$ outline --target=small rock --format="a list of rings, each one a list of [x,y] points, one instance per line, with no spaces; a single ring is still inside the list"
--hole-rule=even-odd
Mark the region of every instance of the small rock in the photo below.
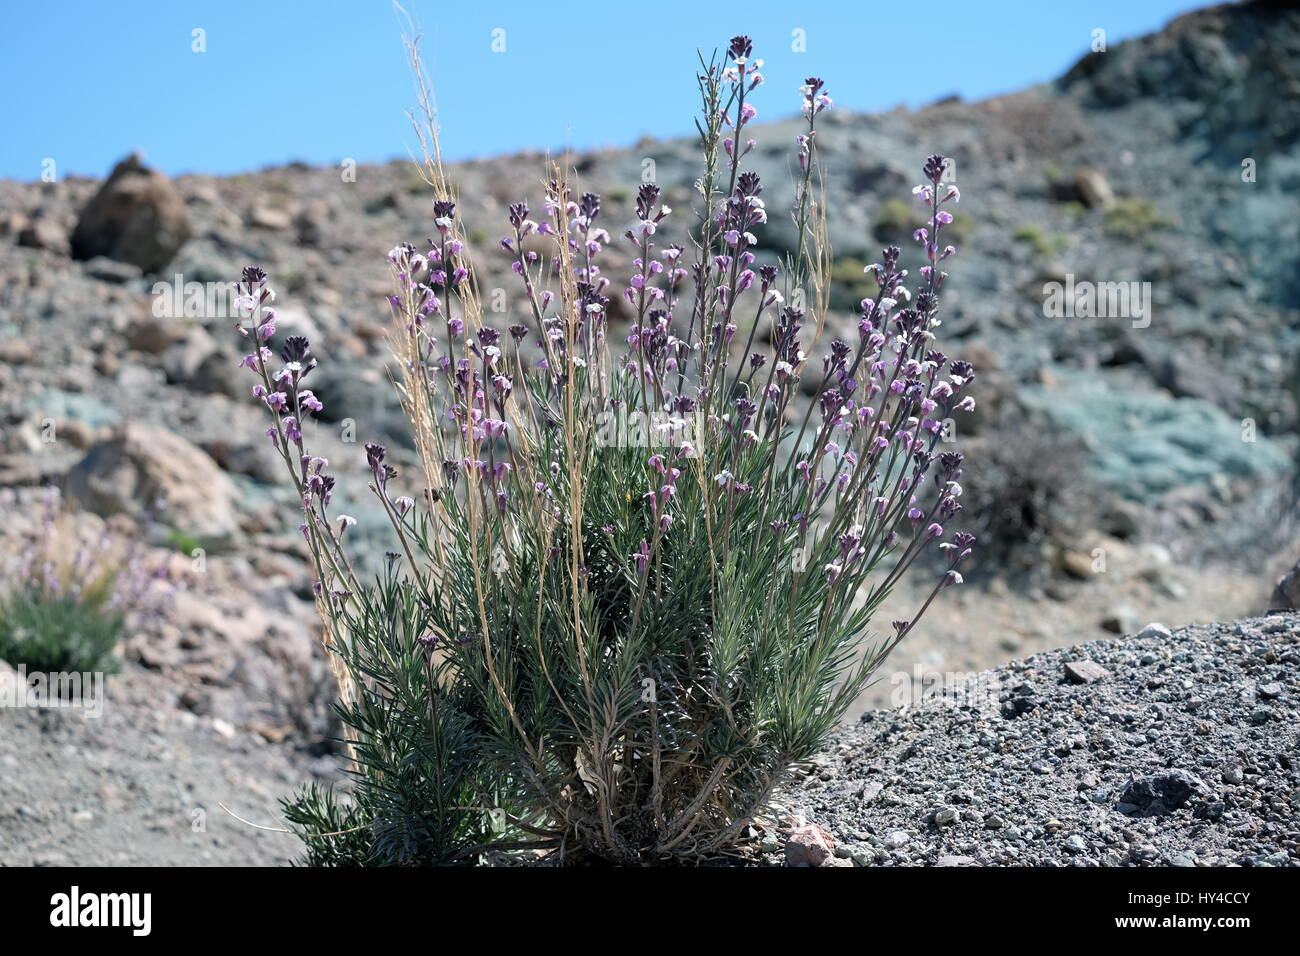
[[[945,807],[935,811],[933,818],[935,825],[940,826],[950,825],[956,823],[960,818],[960,811],[951,807]]]
[[[1260,686],[1258,689],[1259,696],[1268,699],[1275,699],[1282,696],[1283,690],[1281,683],[1273,682]]]
[[[7,339],[0,342],[0,363],[11,365],[24,365],[33,362],[37,356],[36,349],[27,341],[23,339]]]
[[[874,865],[876,858],[876,852],[874,848],[866,844],[858,843],[838,847],[835,851],[836,858],[849,859],[855,866],[864,867]]]
[[[1108,671],[1102,666],[1091,660],[1067,661],[1064,666],[1065,676],[1072,682],[1078,684],[1092,683],[1110,676]]]
[[[1087,852],[1088,848],[1087,841],[1080,835],[1074,834],[1063,840],[1063,846],[1068,853],[1077,854]]]
[[[939,867],[968,867],[979,866],[979,863],[973,858],[968,856],[954,855],[946,855],[939,857],[935,865]]]
[[[1088,579],[1095,575],[1092,557],[1088,554],[1076,551],[1065,551],[1061,556],[1061,567],[1069,576],[1080,579]]]
[[[249,223],[252,227],[276,231],[288,230],[293,223],[292,216],[286,211],[259,204],[253,208],[249,217]]]
[[[883,846],[889,849],[898,849],[909,843],[910,837],[906,832],[895,830],[886,834],[882,841]]]
[[[786,841],[786,866],[811,866],[816,867],[840,865],[829,861],[836,860],[834,852],[838,844],[834,838],[815,822],[795,828]]]
[[[1136,636],[1137,639],[1167,639],[1172,637],[1172,633],[1169,628],[1162,624],[1157,622],[1153,622],[1146,625]]]
[[[1090,208],[1106,208],[1114,204],[1115,196],[1106,176],[1098,170],[1089,168],[1081,168],[1075,174],[1075,187],[1082,202]]]
[[[1122,812],[1149,815],[1163,815],[1178,809],[1194,798],[1207,799],[1214,794],[1200,778],[1185,770],[1175,769],[1159,774],[1138,778],[1129,783],[1120,794],[1118,809]]]
[[[124,284],[133,279],[140,278],[143,273],[139,267],[130,263],[117,261],[106,256],[95,256],[84,263],[83,270],[87,275],[98,280],[114,284]]]

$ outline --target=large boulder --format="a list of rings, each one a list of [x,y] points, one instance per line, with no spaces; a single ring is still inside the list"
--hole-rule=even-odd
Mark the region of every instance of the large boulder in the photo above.
[[[83,209],[71,238],[73,258],[86,261],[100,255],[135,265],[147,273],[154,273],[164,267],[193,233],[184,201],[169,180],[162,174],[145,166],[136,154],[116,164],[109,178]]]
[[[145,516],[212,545],[227,543],[239,533],[236,487],[210,456],[185,439],[164,429],[140,423],[129,423],[107,438],[92,445],[83,459],[68,473],[65,491],[85,509],[102,516],[125,514],[138,518]]]

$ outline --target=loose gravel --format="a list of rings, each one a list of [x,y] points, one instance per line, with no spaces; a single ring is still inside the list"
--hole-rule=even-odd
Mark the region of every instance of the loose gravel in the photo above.
[[[859,865],[910,866],[1295,866],[1300,865],[1300,760],[1297,702],[1300,698],[1300,615],[1292,613],[1175,630],[1151,625],[1135,636],[1046,652],[984,672],[911,708],[872,711],[836,735],[827,751],[777,797],[777,817],[767,839],[768,863],[782,862],[782,835],[806,822],[819,824],[839,842],[835,855]]]

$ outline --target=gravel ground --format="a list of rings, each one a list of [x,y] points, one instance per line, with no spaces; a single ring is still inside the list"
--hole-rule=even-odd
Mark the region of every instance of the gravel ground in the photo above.
[[[777,794],[774,818],[760,821],[766,864],[785,864],[790,832],[806,822],[828,832],[838,865],[1300,866],[1300,748],[1296,706],[1300,693],[1300,613],[1166,631],[1155,624],[1134,636],[1043,653],[975,675],[946,696],[932,696],[913,708],[871,711],[840,731],[801,779]],[[278,825],[277,799],[313,776],[329,777],[334,763],[222,721],[166,706],[166,678],[130,666],[110,684],[108,702],[98,720],[67,710],[0,708],[0,865],[277,865],[298,853],[295,839],[240,823],[217,806],[221,803],[252,822]]]
[[[1300,696],[1300,615],[1292,613],[1169,631],[1151,624],[1137,635],[1039,654],[980,673],[953,694],[928,698],[913,708],[872,711],[839,733],[802,779],[777,795],[778,820],[767,828],[767,863],[783,863],[785,836],[804,822],[820,825],[837,843],[834,861],[840,865],[1227,866],[1300,866],[1300,743],[1297,739],[1297,701]]]
[[[91,718],[74,709],[0,707],[0,866],[238,866],[283,864],[301,851],[296,837],[258,829],[230,816],[219,803],[255,825],[281,827],[277,801],[311,778],[314,768],[327,773],[333,761],[312,758],[288,743],[273,743],[217,718],[203,717],[167,706],[170,687],[164,677],[129,666],[124,674],[109,676],[102,716]]]

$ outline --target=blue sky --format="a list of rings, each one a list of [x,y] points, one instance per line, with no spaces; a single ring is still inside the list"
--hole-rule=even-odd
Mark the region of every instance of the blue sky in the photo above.
[[[797,107],[794,90],[805,75],[821,75],[837,105],[859,111],[920,106],[950,93],[974,100],[1052,79],[1088,50],[1094,28],[1104,28],[1109,44],[1162,27],[1171,17],[1201,5],[1178,0],[934,0],[928,3],[829,0],[819,3],[607,0],[603,3],[407,0],[425,35],[424,48],[438,95],[446,154],[455,159],[528,149],[587,148],[690,133],[695,102],[694,50],[722,45],[736,31],[752,35],[768,81],[758,100],[761,120],[790,115]],[[390,0],[66,0],[55,3],[0,0],[0,74],[6,99],[0,110],[0,178],[39,179],[43,160],[55,159],[58,175],[105,175],[114,161],[134,149],[168,174],[196,171],[226,174],[299,160],[319,164],[404,157],[413,142],[404,112],[415,102],[400,43],[401,27]],[[493,52],[494,30],[504,30],[504,52]],[[803,31],[805,52],[791,50],[795,30]],[[206,52],[193,52],[194,30],[201,30]]]

